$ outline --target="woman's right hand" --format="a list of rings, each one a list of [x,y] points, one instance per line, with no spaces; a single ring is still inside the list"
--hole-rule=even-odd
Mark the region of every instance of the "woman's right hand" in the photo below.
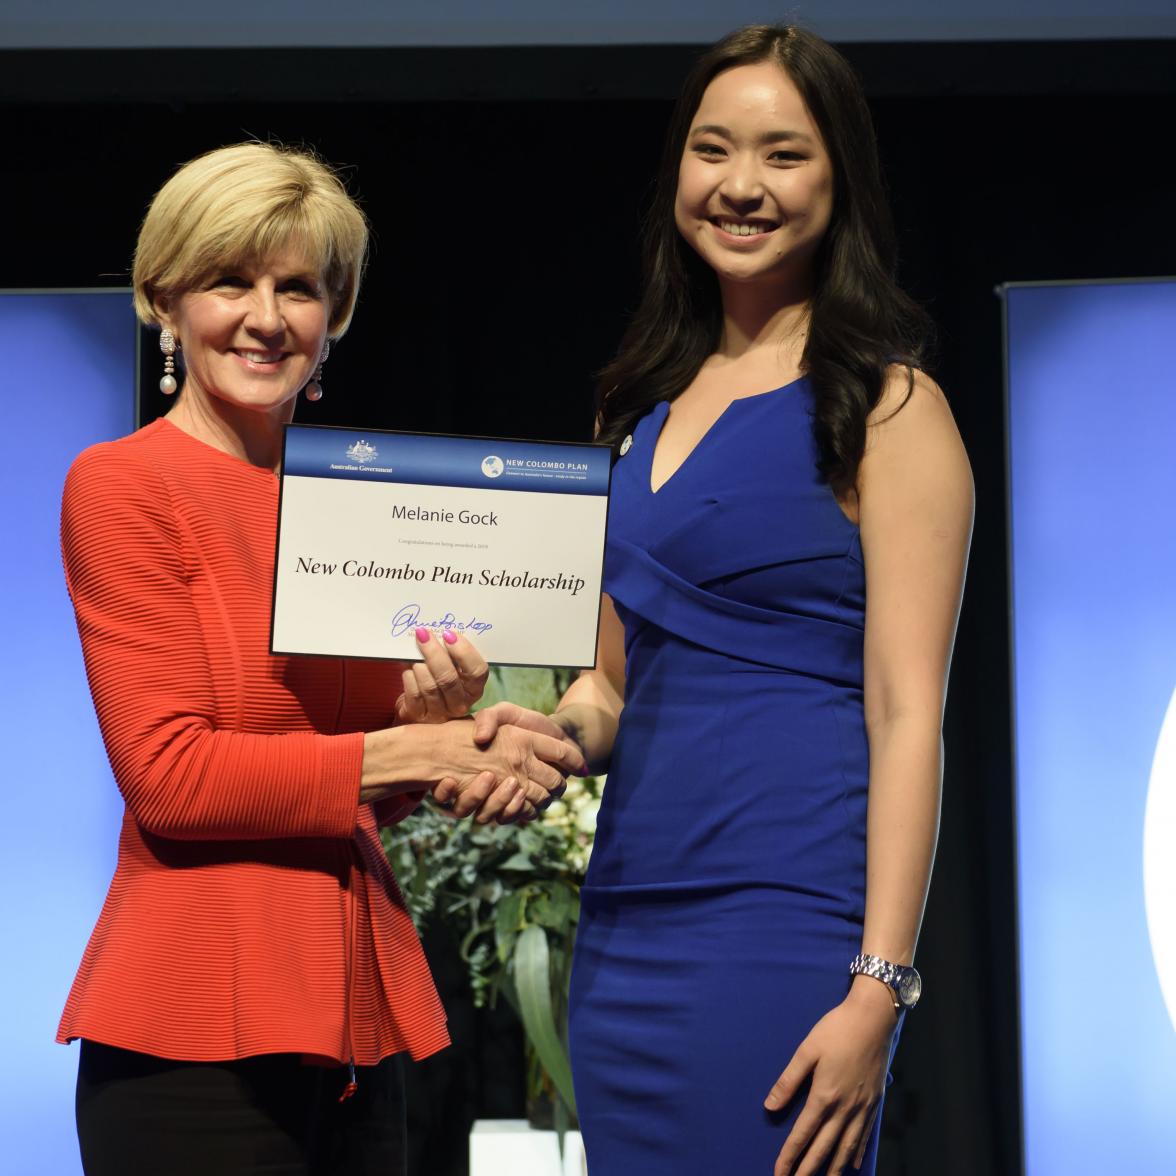
[[[423,788],[433,790],[437,800],[459,816],[477,815],[481,821],[509,819],[538,812],[564,791],[566,773],[582,770],[582,759],[568,741],[510,724],[502,726],[483,746],[474,740],[474,723],[464,719],[435,724],[412,724],[366,734],[359,800],[367,804],[390,796]]]
[[[580,774],[587,768],[576,747],[560,733],[558,737],[546,731],[508,723],[497,725],[489,736],[474,734],[480,755],[494,758],[497,764],[470,776],[450,775],[441,780],[433,791],[434,798],[457,817],[472,816],[481,824],[495,819],[500,823],[508,823],[518,818],[533,819],[565,791],[567,774]]]
[[[474,740],[480,746],[490,745],[502,727],[512,726],[550,737],[567,745],[571,757],[560,766],[565,775],[585,775],[588,768],[579,747],[563,728],[549,716],[506,701],[479,711],[474,720]],[[538,803],[513,778],[500,782],[487,772],[474,780],[464,782],[470,801],[475,803],[474,819],[482,824],[494,820],[501,825],[521,820],[525,823],[536,819],[544,808],[563,792],[563,787]],[[441,805],[456,812],[456,799],[463,783],[448,777],[433,792]]]

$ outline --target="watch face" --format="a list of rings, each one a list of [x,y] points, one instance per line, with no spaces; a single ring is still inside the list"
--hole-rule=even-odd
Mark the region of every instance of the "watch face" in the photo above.
[[[901,1003],[908,1008],[915,1007],[921,995],[922,987],[921,979],[917,971],[910,969],[903,976],[898,985],[898,993]]]

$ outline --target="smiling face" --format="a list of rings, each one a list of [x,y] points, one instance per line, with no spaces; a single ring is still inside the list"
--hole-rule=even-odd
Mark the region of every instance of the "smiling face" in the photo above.
[[[322,276],[298,249],[289,247],[262,261],[241,264],[215,274],[205,283],[159,306],[159,318],[177,334],[186,366],[182,398],[221,402],[219,408],[238,408],[288,420],[296,397],[316,369],[326,337],[330,308]]]
[[[692,121],[680,165],[674,215],[679,232],[717,274],[721,282],[765,282],[806,291],[811,283],[813,257],[829,224],[833,203],[833,165],[820,134],[796,86],[776,64],[766,62],[735,67],[719,74],[708,86]]]

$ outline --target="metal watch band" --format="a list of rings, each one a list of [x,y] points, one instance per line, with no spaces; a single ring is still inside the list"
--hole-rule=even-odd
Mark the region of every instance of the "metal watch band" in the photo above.
[[[921,988],[921,979],[914,968],[895,964],[875,955],[860,953],[851,962],[849,970],[851,975],[865,974],[882,982],[890,989],[896,1010],[900,1011],[914,1006],[919,997]],[[913,989],[913,999],[909,996],[904,997],[903,989]]]

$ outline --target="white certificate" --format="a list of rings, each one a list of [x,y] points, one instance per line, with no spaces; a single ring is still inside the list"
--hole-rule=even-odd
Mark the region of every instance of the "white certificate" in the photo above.
[[[285,432],[270,648],[274,653],[421,660],[413,633],[420,626],[437,633],[449,628],[467,635],[490,663],[590,667],[595,659],[611,462],[606,446],[485,439],[290,425]]]

